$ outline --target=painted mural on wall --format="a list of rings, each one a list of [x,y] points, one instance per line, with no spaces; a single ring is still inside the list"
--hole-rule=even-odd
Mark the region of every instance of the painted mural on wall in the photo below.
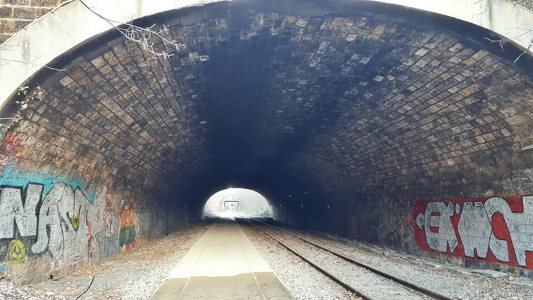
[[[120,211],[120,226],[119,243],[121,247],[125,247],[126,250],[129,250],[131,246],[135,246],[135,232],[136,214],[133,205],[123,205]]]
[[[28,259],[48,253],[55,259],[60,260],[62,265],[81,264],[97,261],[119,253],[123,244],[121,235],[124,228],[128,230],[127,236],[134,239],[125,238],[125,244],[132,245],[135,238],[135,213],[133,205],[129,205],[126,209],[127,213],[118,212],[119,200],[107,195],[96,196],[95,192],[87,193],[83,184],[76,180],[38,174],[27,173],[21,174],[12,169],[6,168],[0,177],[0,262],[14,268],[20,268]]]
[[[422,250],[449,254],[469,258],[533,269],[533,196],[525,196],[521,198],[508,198],[494,197],[478,199],[419,200],[414,204],[413,215],[414,223],[413,228],[417,243]]]

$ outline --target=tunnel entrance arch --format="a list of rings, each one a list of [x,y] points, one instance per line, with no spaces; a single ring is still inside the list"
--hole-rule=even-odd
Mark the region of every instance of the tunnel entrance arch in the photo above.
[[[204,206],[202,212],[202,219],[235,217],[237,216],[250,217],[256,217],[269,218],[273,217],[273,212],[271,204],[264,196],[257,192],[252,190],[241,188],[227,188],[229,189],[222,190],[209,197]]]
[[[525,55],[515,64],[511,63],[522,54],[501,54],[501,49],[482,37],[490,35],[453,20],[382,5],[360,5],[367,1],[355,1],[352,10],[311,10],[302,16],[300,6],[292,5],[281,11],[272,6],[252,12],[244,3],[233,2],[229,10],[226,2],[152,17],[155,21],[171,24],[169,30],[182,44],[167,61],[146,57],[136,44],[108,33],[64,55],[53,65],[67,71],[49,76],[44,71],[29,84],[28,99],[16,94],[14,112],[2,114],[17,121],[0,129],[5,138],[0,148],[1,185],[5,186],[0,201],[16,208],[6,219],[8,225],[17,229],[19,218],[30,215],[34,223],[23,226],[25,250],[33,249],[33,236],[42,236],[47,242],[47,207],[58,201],[83,205],[85,213],[71,212],[72,204],[59,207],[65,223],[80,235],[86,227],[93,239],[50,239],[50,249],[70,241],[81,241],[91,247],[85,257],[99,251],[100,260],[118,251],[141,241],[166,233],[197,220],[209,193],[232,184],[253,188],[268,196],[276,219],[414,252],[444,250],[446,244],[461,241],[459,234],[478,234],[465,220],[483,206],[488,196],[519,197],[532,194],[532,139],[530,135],[532,82],[529,68],[522,68],[531,57]],[[445,223],[448,233],[457,231],[459,235],[432,233],[428,221],[438,214],[461,216],[464,223]],[[452,254],[469,260],[474,247],[464,243]],[[228,198],[222,208],[238,211],[241,200]],[[520,220],[501,200],[488,202],[506,208],[508,220]],[[58,255],[66,269],[78,262]],[[28,259],[51,252],[44,245]],[[451,199],[435,204],[417,201],[427,199]],[[486,222],[481,224],[480,236],[491,229]],[[511,197],[508,207],[520,207],[516,199]],[[517,227],[516,237],[531,231]],[[424,243],[436,240],[440,243],[428,247]],[[8,258],[7,245],[0,254]],[[11,243],[11,234],[0,242]],[[31,264],[23,271],[32,274]],[[59,187],[69,193],[55,193]],[[524,198],[524,208],[531,198]]]

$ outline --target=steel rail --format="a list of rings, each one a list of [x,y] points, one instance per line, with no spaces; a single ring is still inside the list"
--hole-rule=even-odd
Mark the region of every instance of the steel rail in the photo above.
[[[390,280],[404,287],[422,295],[438,300],[453,300],[450,298],[414,284],[397,277],[376,269],[370,266],[360,262],[352,258],[339,253],[333,250],[293,234],[285,230],[272,225],[255,218],[242,218],[260,230],[268,235],[290,251],[294,252],[277,239],[248,220],[249,219],[259,222],[276,230],[281,231],[289,235],[313,246],[330,253],[342,259],[378,275],[382,277]],[[347,288],[347,284],[343,283],[341,285],[360,296],[365,299],[372,299],[367,296],[362,294],[362,292],[356,290],[351,287]],[[334,281],[341,281],[335,277]],[[317,269],[322,270],[319,266]],[[309,261],[302,257],[307,262]]]
[[[347,290],[355,294],[365,300],[375,300],[355,289],[321,267],[309,260],[304,256],[281,241],[269,233],[265,231],[255,224],[248,220],[248,218],[241,218],[248,222],[248,223],[256,228],[274,240],[286,249],[297,256],[304,261],[316,269],[330,279]]]

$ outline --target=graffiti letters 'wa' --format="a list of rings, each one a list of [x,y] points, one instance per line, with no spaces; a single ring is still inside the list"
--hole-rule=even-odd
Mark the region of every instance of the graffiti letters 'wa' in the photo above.
[[[529,268],[533,268],[533,216],[533,196],[525,196],[521,198],[509,198],[493,197],[486,199],[454,199],[434,201],[428,200],[420,200],[415,203],[413,211],[415,238],[420,248],[427,251],[440,252],[458,256]]]

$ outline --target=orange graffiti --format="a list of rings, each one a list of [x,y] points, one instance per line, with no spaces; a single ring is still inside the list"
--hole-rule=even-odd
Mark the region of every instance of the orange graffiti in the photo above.
[[[120,226],[121,228],[130,227],[135,227],[136,219],[136,213],[134,209],[134,206],[135,205],[131,204],[127,206],[123,205],[120,211]]]
[[[135,227],[136,219],[136,213],[133,204],[128,205],[123,205],[120,211],[120,222],[119,245],[123,246],[126,251],[129,251],[131,247],[135,245],[136,239],[136,231]]]
[[[413,225],[414,223],[413,217],[411,216],[403,216],[401,217],[404,224],[404,225],[409,226]]]

